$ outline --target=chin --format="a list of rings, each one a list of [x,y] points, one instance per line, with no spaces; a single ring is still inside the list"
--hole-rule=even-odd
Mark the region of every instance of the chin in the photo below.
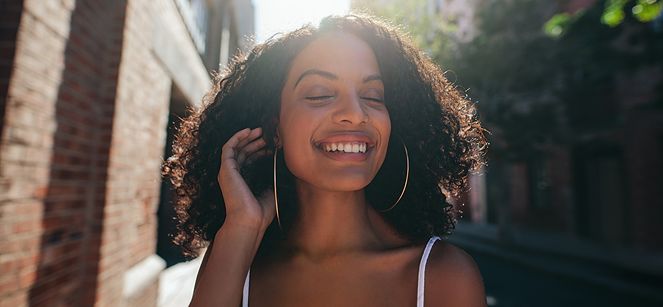
[[[316,186],[320,188],[328,191],[349,192],[357,191],[365,189],[369,185],[371,181],[369,178],[361,177],[363,178],[351,178],[355,176],[353,176],[347,178],[331,180],[323,182]]]
[[[330,171],[326,170],[320,170],[316,172],[312,172],[308,170],[300,172],[296,169],[290,169],[291,173],[302,183],[323,190],[327,191],[350,192],[362,190],[368,186],[374,178],[375,174],[369,170],[353,168],[355,169],[347,169]],[[326,173],[326,176],[320,176],[321,173]]]

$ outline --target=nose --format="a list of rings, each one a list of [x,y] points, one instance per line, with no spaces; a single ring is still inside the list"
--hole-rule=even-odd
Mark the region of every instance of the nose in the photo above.
[[[368,122],[369,118],[368,114],[361,100],[357,94],[351,93],[342,96],[337,102],[337,107],[333,114],[333,118],[335,122],[345,124],[359,124]]]

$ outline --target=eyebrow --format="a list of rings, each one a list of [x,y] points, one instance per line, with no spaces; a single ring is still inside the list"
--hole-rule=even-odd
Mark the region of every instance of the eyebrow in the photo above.
[[[309,69],[302,73],[297,80],[292,88],[296,88],[300,81],[305,77],[311,75],[317,75],[330,80],[338,80],[338,76],[330,72],[322,70],[316,69]],[[373,74],[364,78],[363,81],[365,83],[371,81],[376,81],[374,80],[382,81],[382,77],[378,74]]]
[[[293,87],[293,88],[297,88],[296,87],[301,80],[305,77],[311,75],[318,75],[327,79],[332,80],[337,80],[338,78],[336,75],[330,72],[325,71],[317,69],[309,69],[302,73],[297,80]]]
[[[371,81],[382,81],[382,79],[381,75],[377,74],[372,74],[374,75],[370,75],[364,78],[363,81],[365,83]]]

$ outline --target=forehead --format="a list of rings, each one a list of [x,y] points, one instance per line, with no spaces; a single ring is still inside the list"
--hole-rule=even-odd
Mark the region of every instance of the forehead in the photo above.
[[[338,75],[350,77],[361,77],[373,74],[379,74],[379,67],[374,53],[368,44],[359,38],[352,34],[340,32],[327,33],[316,39],[307,46],[294,58],[288,77],[290,81],[303,72],[313,68],[328,71]]]

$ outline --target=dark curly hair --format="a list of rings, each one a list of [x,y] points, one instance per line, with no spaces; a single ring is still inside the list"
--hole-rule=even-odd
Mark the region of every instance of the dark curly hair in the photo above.
[[[403,198],[393,210],[381,213],[396,230],[414,243],[424,241],[433,235],[448,235],[455,226],[455,211],[447,198],[463,190],[466,185],[469,172],[481,166],[487,143],[473,104],[450,83],[438,67],[395,28],[373,17],[353,15],[327,17],[316,27],[308,25],[294,31],[274,37],[256,46],[245,56],[237,57],[225,72],[216,76],[213,87],[204,99],[202,107],[194,110],[181,123],[173,145],[173,155],[166,160],[163,166],[163,174],[172,181],[175,189],[178,229],[173,241],[183,248],[186,255],[195,256],[200,248],[213,238],[225,219],[225,209],[221,191],[217,179],[222,145],[235,133],[245,128],[261,127],[269,149],[274,150],[274,136],[277,130],[281,92],[292,61],[298,53],[312,41],[326,33],[339,32],[353,34],[368,44],[375,53],[385,88],[385,103],[390,115],[392,131],[385,160],[377,175],[365,190],[367,200],[378,210],[391,206],[402,190],[405,168],[403,144],[407,145],[410,162],[410,180]],[[242,169],[242,174],[254,193],[258,194],[272,187],[272,157],[263,157]],[[288,223],[297,211],[292,176],[280,160],[279,166],[279,200],[286,233]],[[274,222],[267,230],[260,251],[283,236]]]

